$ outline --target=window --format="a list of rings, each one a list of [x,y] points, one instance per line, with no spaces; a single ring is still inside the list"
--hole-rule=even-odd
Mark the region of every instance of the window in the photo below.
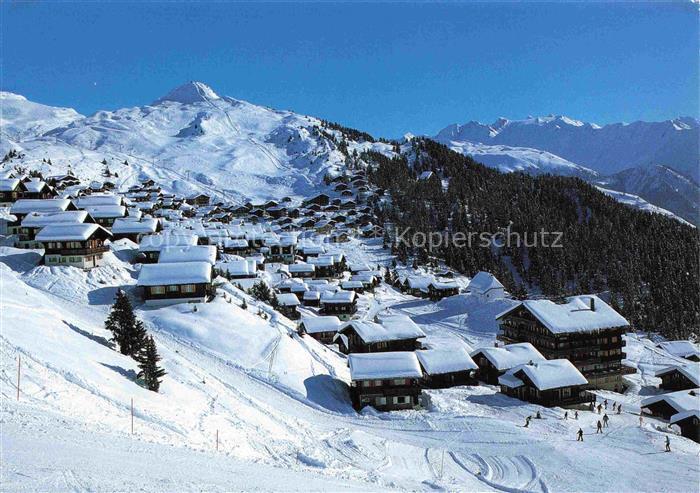
[[[151,286],[150,289],[150,293],[153,294],[164,294],[165,292],[165,287],[163,286]]]
[[[181,290],[184,293],[194,293],[196,289],[195,285],[191,284],[185,284],[187,285],[182,285]]]
[[[170,292],[177,292],[178,290],[178,286],[176,285],[171,285],[167,287],[167,291]]]
[[[393,381],[393,385],[399,386],[404,385],[406,385],[406,379],[394,379]]]
[[[399,396],[394,398],[394,403],[397,404],[405,404],[407,401],[407,397],[405,396]]]
[[[379,397],[375,399],[376,406],[377,405],[382,406],[386,405],[387,401],[386,397]]]

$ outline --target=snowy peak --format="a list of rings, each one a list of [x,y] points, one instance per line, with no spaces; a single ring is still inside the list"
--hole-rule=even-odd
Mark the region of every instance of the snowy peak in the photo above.
[[[176,102],[184,104],[190,104],[221,99],[214,90],[204,83],[195,81],[191,81],[174,89],[164,96],[154,102],[154,104],[162,103],[167,101]]]

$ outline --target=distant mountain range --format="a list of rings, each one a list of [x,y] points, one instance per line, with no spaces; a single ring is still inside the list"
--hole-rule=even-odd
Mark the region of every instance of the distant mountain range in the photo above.
[[[636,195],[697,224],[700,189],[697,184],[700,177],[700,121],[688,116],[660,122],[615,123],[603,126],[579,121],[565,116],[548,116],[518,120],[499,119],[490,125],[472,121],[462,125],[454,124],[444,128],[433,138],[459,152],[505,172],[522,171],[533,174],[548,173],[579,177],[613,190]]]
[[[117,184],[124,187],[150,177],[172,191],[183,194],[202,192],[236,201],[286,196],[305,196],[317,189],[326,173],[337,173],[348,163],[341,141],[349,153],[371,149],[391,155],[392,144],[368,141],[360,133],[346,134],[329,127],[316,118],[260,106],[218,94],[202,82],[188,82],[148,105],[82,115],[72,109],[46,106],[9,92],[1,92],[0,151],[3,155],[13,148],[24,153],[21,165],[52,174],[65,172],[69,166],[82,178],[101,180],[104,167],[98,164],[106,160],[111,171],[118,174]],[[579,177],[606,189],[623,193],[616,196],[637,207],[656,210],[649,202],[697,224],[699,188],[697,182],[699,170],[698,119],[684,118],[654,123],[611,124],[602,127],[561,116],[551,116],[521,120],[500,119],[489,126],[476,122],[446,127],[432,138],[487,165],[507,172],[548,173]]]

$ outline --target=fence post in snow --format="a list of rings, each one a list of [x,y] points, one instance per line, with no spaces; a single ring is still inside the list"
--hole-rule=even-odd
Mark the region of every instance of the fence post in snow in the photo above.
[[[219,447],[219,431],[217,428],[216,433],[216,450],[218,453]]]
[[[135,433],[134,432],[134,411],[133,398],[131,398],[131,434]]]

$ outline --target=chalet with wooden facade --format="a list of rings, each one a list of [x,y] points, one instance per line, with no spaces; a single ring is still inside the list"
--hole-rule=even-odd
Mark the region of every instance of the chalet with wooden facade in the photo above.
[[[464,348],[451,348],[449,349],[432,349],[415,351],[423,372],[422,386],[426,388],[445,388],[466,385],[478,385],[476,374],[479,368]]]
[[[172,263],[144,264],[141,268],[137,283],[138,287],[142,288],[143,298],[147,305],[164,305],[185,302],[204,302],[215,293],[212,284],[212,265],[207,262],[176,262]]]
[[[351,354],[348,358],[351,380],[350,393],[353,405],[357,411],[366,406],[371,406],[380,411],[386,411],[417,408],[421,392],[420,382],[423,375],[417,358],[414,352],[385,352],[369,354]]]
[[[700,364],[692,362],[685,364],[676,364],[670,365],[655,372],[655,376],[660,377],[662,381],[658,388],[668,391],[677,391],[693,389],[700,387]]]
[[[339,346],[340,351],[346,354],[355,353],[387,352],[392,351],[413,351],[422,347],[418,339],[425,338],[425,334],[410,318],[403,316],[385,317],[380,323],[363,320],[354,320],[347,323],[339,329],[335,339]]]
[[[517,343],[499,347],[487,347],[476,349],[470,355],[477,365],[479,369],[478,376],[479,380],[492,385],[497,385],[499,377],[512,368],[524,364],[531,362],[543,361],[546,359],[531,343]]]
[[[325,344],[333,344],[333,339],[341,325],[341,323],[337,316],[321,316],[313,317],[309,316],[307,317],[303,317],[298,329],[300,335],[307,335]]]
[[[105,240],[111,238],[111,232],[96,224],[86,223],[77,224],[55,224],[44,227],[34,238],[44,246],[44,265],[64,265],[73,266],[85,269],[90,269],[102,264],[104,253],[109,252],[109,247],[104,245]]]
[[[320,314],[325,315],[333,315],[344,321],[348,320],[357,312],[357,297],[355,292],[340,290],[335,292],[329,291],[324,291],[321,295],[319,303],[320,309]]]
[[[291,320],[296,320],[300,318],[300,315],[298,311],[298,308],[301,304],[298,297],[293,293],[284,293],[276,295],[277,301],[277,308],[280,313],[285,316]]]
[[[682,435],[695,441],[700,443],[700,389],[692,389],[663,394],[650,397],[643,400],[641,404],[642,412],[664,420],[668,420],[669,425],[674,425],[679,427]]]
[[[568,297],[564,303],[558,303],[548,300],[530,300],[524,301],[496,317],[500,325],[500,330],[497,338],[505,343],[520,342],[529,342],[535,347],[548,359],[569,359],[587,379],[592,388],[623,391],[622,364],[624,343],[622,336],[630,327],[629,322],[612,308],[594,295]]]
[[[595,396],[586,390],[588,382],[585,378],[571,362],[565,359],[532,362],[514,367],[502,375],[498,379],[502,393],[521,400],[548,407],[559,406],[574,406],[595,401]]]

